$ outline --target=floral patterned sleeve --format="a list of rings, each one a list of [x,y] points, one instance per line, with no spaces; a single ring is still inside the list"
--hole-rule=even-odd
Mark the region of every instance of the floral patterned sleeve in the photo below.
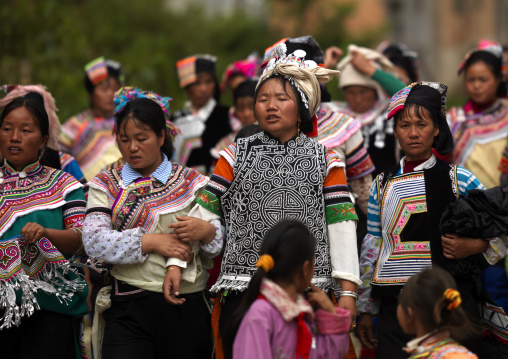
[[[382,240],[377,188],[377,181],[373,181],[369,197],[368,212],[368,233],[362,243],[360,258],[360,278],[362,283],[358,291],[358,298],[357,307],[359,312],[364,313],[377,314],[379,309],[379,303],[370,296],[371,292],[371,282],[373,277],[374,271],[379,255]]]
[[[225,229],[220,220],[211,220],[210,223],[214,226],[216,230],[216,234],[214,238],[211,243],[205,244],[201,244],[201,249],[205,255],[209,258],[213,258],[221,253],[225,236]]]
[[[113,230],[111,218],[111,211],[108,200],[107,195],[98,189],[91,187],[89,191],[87,209],[83,229],[83,241],[86,253],[92,258],[100,260],[110,264],[125,264],[142,263],[149,255],[142,252],[141,238],[145,231],[143,228],[128,229],[121,232]]]

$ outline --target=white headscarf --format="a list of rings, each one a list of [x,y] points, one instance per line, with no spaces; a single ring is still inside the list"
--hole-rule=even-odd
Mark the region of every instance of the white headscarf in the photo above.
[[[335,75],[339,75],[340,71],[327,69],[319,66],[313,61],[309,60],[305,61],[304,58],[306,54],[304,50],[297,50],[292,54],[286,56],[286,45],[284,43],[277,45],[278,49],[274,53],[275,57],[269,61],[256,87],[256,92],[262,84],[272,76],[279,75],[286,77],[297,89],[302,97],[302,99],[309,111],[311,119],[315,115],[319,107],[321,99],[321,95],[320,84],[324,84],[330,81]]]

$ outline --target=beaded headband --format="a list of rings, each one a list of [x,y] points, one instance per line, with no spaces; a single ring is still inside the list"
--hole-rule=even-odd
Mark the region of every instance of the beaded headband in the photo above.
[[[463,60],[460,64],[457,71],[459,76],[464,70],[466,63],[471,56],[475,53],[480,51],[484,51],[489,53],[493,55],[501,61],[501,71],[504,72],[506,68],[505,60],[503,50],[500,44],[494,41],[485,40],[481,40],[477,47],[467,52]]]
[[[159,96],[158,94],[148,91],[143,91],[137,88],[132,86],[122,87],[115,95],[114,104],[115,102],[115,119],[122,110],[128,102],[137,98],[146,98],[152,100],[158,104],[164,112],[166,120],[166,125],[173,141],[178,133],[181,131],[169,120],[169,103],[173,98]]]

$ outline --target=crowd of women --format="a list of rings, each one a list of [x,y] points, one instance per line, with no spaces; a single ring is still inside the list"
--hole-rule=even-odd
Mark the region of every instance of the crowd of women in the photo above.
[[[384,42],[376,50],[350,45],[345,56],[336,46],[323,51],[313,37],[284,38],[266,49],[263,59],[253,54],[228,66],[219,84],[216,74],[216,57],[207,54],[190,56],[176,62],[176,76],[188,99],[181,110],[169,112],[171,98],[128,85],[119,63],[99,57],[85,66],[85,86],[92,107],[60,123],[54,98],[43,85],[5,85],[0,103],[0,149],[3,162],[0,171],[0,341],[3,353],[10,358],[239,358],[404,358],[508,358],[508,319],[502,308],[508,305],[508,279],[503,265],[507,250],[508,200],[502,190],[508,188],[508,110],[505,59],[501,45],[482,40],[457,67],[469,98],[463,106],[447,109],[447,85],[420,79],[417,54],[401,44]],[[336,75],[346,102],[333,101],[325,85]],[[91,345],[85,347],[83,316],[91,318]],[[220,96],[230,90],[234,106],[222,106]]]

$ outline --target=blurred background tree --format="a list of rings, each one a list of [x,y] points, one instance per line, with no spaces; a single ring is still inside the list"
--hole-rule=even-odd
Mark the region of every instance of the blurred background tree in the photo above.
[[[364,34],[360,38],[346,32],[346,19],[355,8],[355,1],[338,1],[335,5],[325,0],[265,1],[263,13],[251,15],[239,6],[226,13],[211,15],[205,7],[196,2],[180,11],[171,11],[168,0],[127,1],[123,0],[46,0],[42,1],[22,0],[3,0],[0,6],[0,83],[41,83],[46,85],[57,101],[61,121],[88,107],[88,97],[84,87],[84,65],[99,56],[114,59],[122,64],[126,79],[126,84],[153,91],[173,98],[172,111],[182,107],[185,98],[176,78],[175,63],[178,59],[197,53],[211,53],[219,57],[217,75],[219,79],[227,65],[256,51],[262,56],[265,48],[284,37],[293,37],[310,34],[314,36],[323,48],[334,45],[345,49],[348,43],[355,42],[360,45],[375,46],[386,35],[382,30]],[[335,99],[340,96],[336,80],[329,87]],[[231,100],[229,94],[223,97],[223,103],[229,104]]]

